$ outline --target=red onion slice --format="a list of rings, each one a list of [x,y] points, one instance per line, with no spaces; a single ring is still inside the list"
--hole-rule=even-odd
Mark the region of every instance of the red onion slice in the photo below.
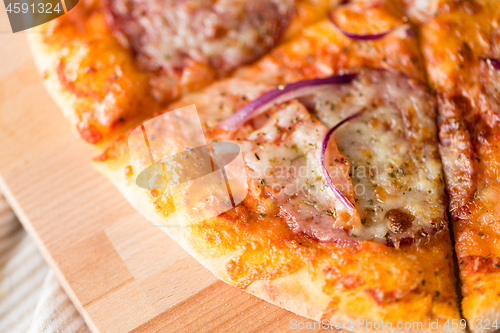
[[[479,57],[480,59],[485,61],[493,66],[496,70],[500,70],[500,59],[498,58],[480,57]]]
[[[338,188],[334,185],[332,180],[325,165],[325,155],[327,146],[332,133],[344,124],[349,121],[357,117],[362,114],[365,109],[361,109],[363,110],[357,112],[350,116],[344,119],[337,124],[328,131],[325,136],[322,143],[321,158],[321,164],[324,175],[326,179],[336,198],[342,202],[348,209],[355,209],[354,205],[344,196]]]
[[[265,93],[258,98],[248,103],[228,118],[219,123],[218,128],[230,130],[234,129],[245,121],[249,120],[251,116],[257,115],[271,107],[289,100],[310,94],[319,86],[326,85],[350,83],[358,74],[346,74],[344,75],[337,75],[328,77],[298,81]]]
[[[381,33],[373,34],[359,35],[361,34],[352,33],[345,30],[338,25],[333,17],[333,11],[329,13],[328,17],[329,19],[335,27],[347,37],[350,38],[354,40],[377,40],[382,38],[388,34],[389,33],[393,31],[393,28]]]

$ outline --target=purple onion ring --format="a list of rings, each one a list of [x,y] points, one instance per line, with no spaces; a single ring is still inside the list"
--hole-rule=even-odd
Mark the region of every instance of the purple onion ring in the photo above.
[[[336,75],[324,78],[320,78],[298,81],[265,93],[258,98],[248,103],[229,117],[218,124],[218,128],[230,130],[234,129],[241,124],[248,120],[253,116],[257,115],[274,105],[276,105],[292,99],[312,93],[307,88],[315,87],[325,85],[350,83],[358,74],[354,74]]]
[[[500,70],[500,59],[498,58],[480,57],[479,58],[484,61],[485,61],[493,66],[496,70]]]
[[[328,131],[325,136],[322,143],[321,158],[321,164],[323,172],[328,184],[332,190],[336,198],[342,202],[348,209],[355,209],[354,205],[346,198],[338,188],[334,185],[332,180],[325,165],[325,159],[326,149],[328,145],[329,140],[333,132],[347,122],[357,117],[362,114],[365,109],[361,109],[363,110],[357,112],[350,116],[344,119],[337,124]]]
[[[335,27],[347,37],[350,38],[354,40],[377,40],[382,38],[392,31],[393,31],[393,28],[390,29],[384,32],[375,34],[368,34],[362,35],[354,33],[349,32],[345,30],[338,25],[333,17],[333,11],[329,13],[328,17],[329,19]]]

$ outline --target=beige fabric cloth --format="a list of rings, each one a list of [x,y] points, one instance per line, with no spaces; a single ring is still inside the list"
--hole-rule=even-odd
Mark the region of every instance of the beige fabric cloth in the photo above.
[[[51,270],[44,261],[33,242],[23,229],[5,200],[0,193],[0,333],[89,333],[88,329],[78,312],[62,289]]]

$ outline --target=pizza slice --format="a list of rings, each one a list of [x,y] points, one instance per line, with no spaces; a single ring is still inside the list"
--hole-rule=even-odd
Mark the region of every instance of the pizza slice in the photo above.
[[[498,198],[500,191],[499,175],[500,145],[499,139],[500,109],[498,89],[500,80],[499,64],[500,50],[498,27],[500,16],[500,4],[496,1],[441,1],[437,7],[435,15],[421,26],[422,45],[430,81],[438,96],[440,150],[444,167],[447,189],[450,199],[450,213],[452,218],[463,296],[462,307],[465,318],[469,321],[470,329],[475,332],[494,331],[500,326],[500,291],[498,283],[500,276],[500,232]]]
[[[150,116],[164,106],[188,92],[198,90],[218,78],[226,76],[240,66],[254,61],[269,51],[272,47],[297,35],[304,27],[325,17],[331,7],[330,0],[288,0],[284,1],[242,0],[209,1],[201,0],[182,1],[160,0],[94,0],[80,2],[74,9],[57,19],[35,29],[29,38],[34,57],[49,90],[81,137],[88,143],[102,147],[120,133]]]
[[[209,186],[196,188],[196,197],[184,197],[181,190],[161,186],[156,174],[140,186],[135,176],[150,164],[165,165],[165,184],[174,178],[169,164],[162,160],[167,151],[179,151],[179,139],[193,136],[166,118],[171,112],[157,115],[143,135],[151,150],[151,160],[134,158],[136,147],[127,145],[127,136],[123,135],[94,162],[95,167],[114,183],[137,210],[165,231],[220,279],[288,310],[335,327],[335,323],[350,320],[357,324],[347,329],[362,331],[377,331],[382,323],[386,331],[430,332],[429,321],[440,320],[439,332],[456,332],[464,329],[443,325],[447,321],[459,322],[451,245],[446,212],[447,203],[439,158],[435,118],[435,100],[423,82],[424,75],[415,32],[402,16],[388,15],[386,3],[351,3],[332,14],[332,18],[307,28],[300,36],[274,49],[254,65],[237,70],[232,77],[218,81],[196,93],[188,94],[167,109],[177,111],[194,104],[210,145],[224,142],[239,145],[243,157],[248,195],[236,207],[214,217],[176,228],[167,222],[179,215],[174,201],[183,201],[194,209],[177,219],[196,220],[196,212],[207,212],[207,202],[223,202]],[[350,27],[343,25],[345,16],[364,21]],[[392,22],[379,22],[385,14]],[[371,15],[357,15],[364,11]]]

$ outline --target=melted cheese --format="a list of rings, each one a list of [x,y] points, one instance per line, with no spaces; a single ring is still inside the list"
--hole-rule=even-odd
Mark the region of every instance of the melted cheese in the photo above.
[[[279,209],[279,214],[294,231],[304,233],[322,241],[333,241],[344,237],[339,230],[348,230],[353,238],[368,239],[396,245],[425,237],[446,226],[443,179],[437,150],[436,129],[434,122],[434,102],[425,87],[401,75],[382,71],[366,70],[352,84],[319,88],[315,95],[285,103],[252,120],[237,132],[237,141],[242,147],[249,175],[254,184],[250,188],[259,193],[271,197]],[[328,147],[326,164],[333,183],[357,206],[354,212],[344,207],[329,188],[323,175],[321,163],[321,143],[328,129],[355,112],[364,110],[360,116],[348,122],[334,132]],[[314,113],[320,121],[310,115],[309,110]]]
[[[268,113],[256,121],[261,126],[245,128],[246,133],[240,133],[237,142],[242,146],[249,177],[255,183],[250,188],[272,198],[275,204],[279,207],[278,214],[286,220],[292,230],[304,233],[323,241],[331,241],[348,236],[343,229],[350,229],[359,222],[354,211],[348,209],[338,200],[327,184],[321,165],[321,145],[327,129],[323,124],[311,117],[306,108],[295,100],[279,106],[275,112]],[[352,188],[348,179],[347,168],[341,162],[332,164],[329,169],[340,176],[333,177],[338,188],[343,188],[347,191],[346,195],[352,196]],[[330,158],[338,161],[345,160],[334,145],[329,145]]]
[[[375,71],[369,72],[350,87],[324,89],[313,98],[319,119],[329,126],[333,126],[348,115],[363,108],[362,115],[347,123],[333,134],[341,153],[345,154],[352,164],[350,172],[354,188],[354,196],[363,226],[352,231],[362,238],[382,241],[387,238],[397,245],[399,241],[427,235],[444,226],[444,217],[445,205],[442,173],[437,150],[436,129],[433,118],[434,104],[422,86],[416,85],[406,78]]]

